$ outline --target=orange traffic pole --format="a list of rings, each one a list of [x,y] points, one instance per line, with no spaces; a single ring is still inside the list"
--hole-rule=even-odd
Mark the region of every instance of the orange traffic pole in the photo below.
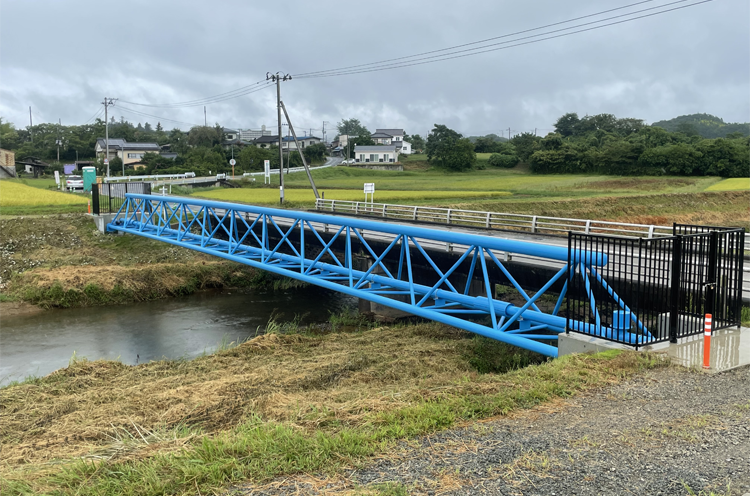
[[[89,199],[88,204],[88,213],[91,214],[91,203]]]
[[[710,346],[711,342],[712,322],[712,314],[705,314],[704,338],[703,369],[710,369]]]

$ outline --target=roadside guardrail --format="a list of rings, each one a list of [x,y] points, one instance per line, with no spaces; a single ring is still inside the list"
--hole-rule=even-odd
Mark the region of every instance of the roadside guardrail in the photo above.
[[[621,223],[617,222],[518,214],[464,210],[447,208],[363,202],[323,199],[317,199],[316,210],[344,213],[370,215],[395,219],[451,224],[486,228],[503,229],[544,234],[565,234],[570,231],[588,234],[607,234],[625,236],[653,238],[672,235],[672,226]]]

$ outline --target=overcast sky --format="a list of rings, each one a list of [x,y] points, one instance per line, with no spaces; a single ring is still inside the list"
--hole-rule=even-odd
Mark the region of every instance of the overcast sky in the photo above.
[[[0,116],[22,128],[29,124],[28,106],[32,107],[34,123],[84,124],[100,110],[103,96],[147,104],[192,101],[228,92],[264,80],[268,71],[298,74],[376,62],[500,36],[631,4],[639,0],[517,1],[481,0],[474,1],[406,0],[393,4],[374,2],[195,0],[1,0],[0,5]],[[750,122],[750,2],[746,0],[716,0],[693,7],[564,37],[451,60],[396,69],[323,78],[298,78],[282,83],[282,97],[296,127],[320,135],[324,120],[329,130],[343,118],[357,118],[369,128],[404,128],[407,133],[426,134],[434,123],[445,124],[466,135],[534,131],[545,135],[559,116],[567,112],[590,114],[606,113],[654,121],[697,112],[713,113],[728,122]],[[207,122],[242,128],[275,127],[275,89],[270,87],[241,97],[207,105]],[[183,108],[144,107],[118,102],[110,111],[116,118],[185,129],[204,122],[203,106]],[[630,8],[548,29],[555,29],[665,4],[673,0],[653,0]],[[135,115],[131,109],[158,117]],[[671,7],[696,3],[688,0]]]

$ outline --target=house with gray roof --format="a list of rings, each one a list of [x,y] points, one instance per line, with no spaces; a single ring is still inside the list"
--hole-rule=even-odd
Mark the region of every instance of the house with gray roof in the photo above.
[[[375,143],[383,145],[396,145],[398,149],[399,153],[408,154],[412,154],[411,144],[405,141],[404,140],[405,133],[403,129],[382,128],[378,128],[371,136]]]
[[[376,145],[372,146],[364,145],[355,145],[354,157],[357,163],[392,163],[398,161],[398,154],[396,145]]]
[[[146,153],[158,153],[162,150],[158,143],[148,143],[128,142],[124,139],[114,138],[109,138],[109,158],[120,157],[125,165],[140,161]],[[95,147],[95,153],[98,158],[104,158],[107,146],[105,138],[98,138]]]

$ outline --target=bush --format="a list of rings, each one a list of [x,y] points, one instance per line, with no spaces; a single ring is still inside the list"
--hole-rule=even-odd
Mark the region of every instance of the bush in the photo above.
[[[488,160],[489,165],[495,167],[508,168],[512,168],[516,166],[520,160],[517,155],[506,155],[495,153],[490,156]]]

